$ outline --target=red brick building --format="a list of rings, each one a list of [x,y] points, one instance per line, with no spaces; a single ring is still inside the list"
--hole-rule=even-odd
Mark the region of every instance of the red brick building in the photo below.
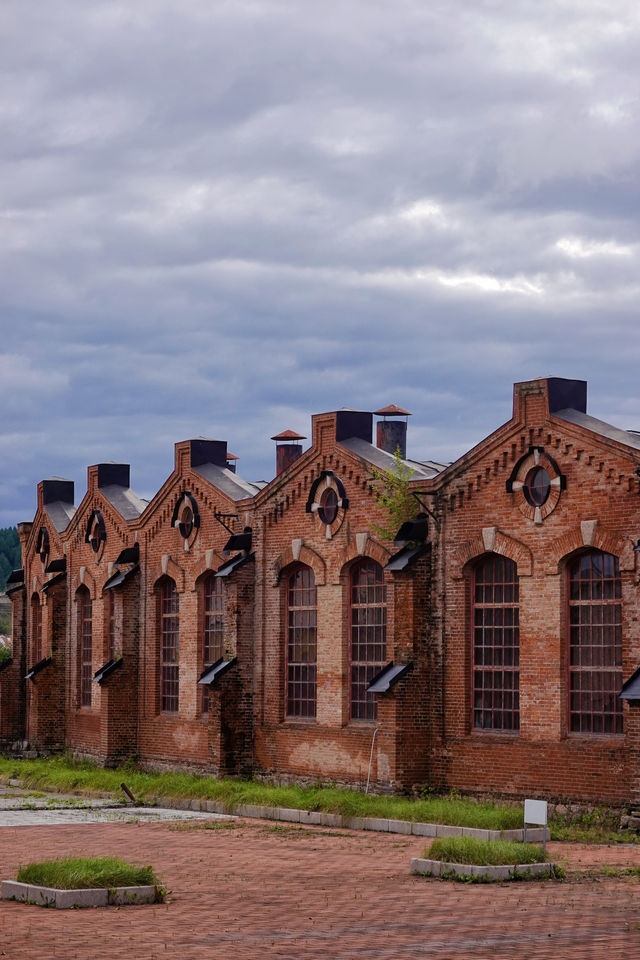
[[[39,484],[36,519],[19,527],[24,565],[7,587],[14,603],[14,660],[0,675],[0,739],[6,745],[23,739],[41,749],[65,748],[112,763],[132,755],[151,765],[186,765],[222,774],[249,773],[295,779],[322,779],[394,790],[420,786],[626,804],[640,802],[640,712],[634,674],[640,663],[637,557],[640,436],[596,420],[586,413],[586,383],[553,378],[515,384],[513,418],[452,465],[405,459],[414,508],[394,537],[382,533],[390,519],[374,494],[381,474],[393,470],[396,445],[405,458],[405,410],[380,410],[375,443],[372,413],[344,410],[312,417],[312,445],[303,453],[302,437],[289,431],[276,436],[278,473],[269,484],[248,483],[238,476],[225,442],[199,439],[176,444],[175,470],[149,504],[131,492],[127,464],[101,464],[88,468],[88,491],[76,509],[70,482],[50,479]]]

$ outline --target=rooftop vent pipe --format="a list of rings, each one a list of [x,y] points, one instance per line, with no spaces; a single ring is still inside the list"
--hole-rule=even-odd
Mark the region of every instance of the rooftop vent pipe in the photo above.
[[[291,430],[286,430],[270,438],[276,442],[276,475],[279,475],[298,459],[302,453],[302,444],[299,442],[307,438]]]
[[[406,459],[407,418],[411,413],[393,404],[373,412],[376,416],[381,417],[377,424],[377,447],[393,456],[399,447],[401,458]]]

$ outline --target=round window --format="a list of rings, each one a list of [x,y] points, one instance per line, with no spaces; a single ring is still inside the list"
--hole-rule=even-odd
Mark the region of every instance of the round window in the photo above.
[[[335,490],[331,488],[326,488],[322,495],[318,515],[324,524],[329,525],[333,523],[336,518],[338,510],[338,498]]]
[[[528,503],[534,507],[539,507],[543,505],[548,498],[550,491],[550,477],[546,469],[538,466],[531,469],[527,475],[523,488],[523,492]]]
[[[100,532],[100,525],[98,520],[96,520],[93,525],[91,532],[90,539],[90,543],[93,550],[96,554],[99,550],[102,538]]]
[[[179,529],[181,534],[184,539],[188,539],[193,531],[194,523],[194,518],[192,509],[189,506],[185,506],[180,517]]]

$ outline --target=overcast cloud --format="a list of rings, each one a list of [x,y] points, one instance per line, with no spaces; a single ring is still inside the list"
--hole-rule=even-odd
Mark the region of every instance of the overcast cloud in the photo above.
[[[0,6],[0,310],[4,412],[0,449],[0,527],[34,516],[36,482],[53,474],[76,480],[76,503],[86,491],[86,465],[108,459],[130,461],[135,491],[150,497],[172,470],[174,442],[201,434],[227,440],[247,480],[273,476],[273,434],[289,427],[308,435],[310,413],[347,406],[371,410],[393,401],[412,410],[408,453],[415,458],[454,459],[510,416],[512,382],[546,374],[589,380],[589,411],[622,427],[640,428],[640,269],[640,9],[637,2],[506,0],[327,0],[323,4],[261,0],[53,0],[16,0]]]

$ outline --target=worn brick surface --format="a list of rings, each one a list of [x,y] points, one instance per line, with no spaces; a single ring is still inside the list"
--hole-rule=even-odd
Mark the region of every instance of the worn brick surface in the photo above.
[[[76,854],[114,854],[142,863],[152,863],[170,888],[170,902],[162,905],[60,912],[7,902],[0,902],[0,954],[14,960],[38,960],[53,957],[76,960],[152,960],[164,957],[252,960],[256,957],[301,960],[332,957],[389,960],[400,958],[528,958],[561,960],[626,960],[640,954],[640,908],[637,883],[619,880],[548,881],[487,886],[456,884],[409,876],[409,857],[421,854],[425,843],[417,838],[354,833],[245,821],[233,830],[176,829],[163,824],[121,824],[28,828],[2,831],[2,876],[14,876],[18,864],[31,859]],[[637,865],[640,861],[638,848],[589,848],[551,844],[552,855],[591,867],[601,863]]]

